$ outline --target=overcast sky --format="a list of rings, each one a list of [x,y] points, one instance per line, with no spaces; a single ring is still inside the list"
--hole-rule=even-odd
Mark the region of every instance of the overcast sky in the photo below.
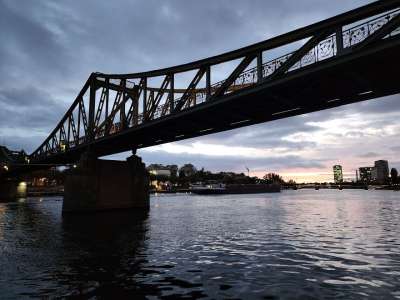
[[[192,61],[239,48],[312,23],[370,2],[365,0],[317,0],[245,1],[227,0],[197,1],[191,0],[169,1],[88,1],[0,0],[0,143],[14,149],[25,149],[28,153],[35,149],[51,131],[73,101],[91,72],[97,71],[105,73],[130,73],[160,68]],[[396,95],[324,111],[183,141],[140,150],[140,154],[146,163],[183,164],[189,162],[213,171],[228,170],[244,172],[246,166],[250,168],[252,175],[260,175],[272,171],[299,180],[331,180],[332,164],[341,163],[347,176],[354,176],[356,167],[373,164],[376,159],[388,159],[391,167],[400,167],[400,122],[400,96]]]

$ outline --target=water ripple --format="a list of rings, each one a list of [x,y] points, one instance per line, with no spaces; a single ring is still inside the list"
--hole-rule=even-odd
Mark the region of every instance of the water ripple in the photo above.
[[[52,297],[170,299],[400,299],[400,194],[386,191],[285,191],[280,194],[213,196],[170,195],[153,197],[151,201],[152,208],[149,215],[133,216],[129,213],[96,215],[81,217],[63,218],[60,213],[62,203],[59,198],[32,199],[22,202],[0,204],[0,299],[18,299],[22,297]]]

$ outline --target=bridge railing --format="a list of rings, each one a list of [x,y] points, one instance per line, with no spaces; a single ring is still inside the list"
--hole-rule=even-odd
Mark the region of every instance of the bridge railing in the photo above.
[[[400,0],[387,0],[373,3],[360,8],[274,38],[231,52],[195,62],[170,68],[134,74],[108,74],[96,73],[92,74],[70,108],[50,135],[31,156],[32,160],[41,159],[92,144],[99,140],[111,137],[158,119],[169,117],[198,106],[216,102],[229,95],[282,78],[293,72],[312,67],[321,62],[332,60],[339,56],[346,55],[396,36],[400,33]],[[236,65],[224,80],[212,83],[214,69],[219,65],[236,61]],[[287,45],[296,45],[296,50],[265,62],[263,60],[263,54]],[[193,72],[190,83],[178,88],[179,82],[178,75]],[[153,78],[162,78],[159,87],[148,86]],[[143,146],[132,141],[132,148]],[[185,131],[173,133],[178,136],[185,135]]]
[[[341,32],[343,41],[343,48],[350,48],[362,42],[369,36],[378,30],[395,17],[400,14],[400,8],[382,16],[380,16],[369,21],[352,27]],[[337,35],[339,32],[332,34],[320,42],[290,68],[288,72],[300,69],[336,56],[338,55],[337,40]],[[231,85],[226,94],[232,92],[257,84],[259,80],[257,72],[257,67],[253,67],[241,73]],[[284,63],[296,52],[294,51],[262,64],[262,80],[273,74]],[[198,89],[195,94],[196,100],[192,106],[200,104],[206,101],[207,96],[204,89]],[[163,116],[161,112],[171,104],[167,103],[158,107],[153,118],[156,119]],[[211,95],[226,81],[223,80],[211,85]],[[390,37],[400,33],[400,27],[390,33],[385,37]],[[180,97],[175,100],[175,105],[179,102]],[[143,121],[143,114],[140,114],[141,122]],[[191,108],[189,104],[186,108]]]

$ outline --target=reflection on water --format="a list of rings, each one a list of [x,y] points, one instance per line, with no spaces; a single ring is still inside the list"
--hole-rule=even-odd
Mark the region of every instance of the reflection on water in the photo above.
[[[0,203],[0,298],[79,296],[85,298],[124,298],[133,296],[137,299],[189,299],[208,298],[285,299],[400,299],[400,194],[389,191],[302,191],[285,191],[279,194],[210,196],[168,195],[151,198],[151,212],[147,215],[134,215],[129,212],[71,216],[61,216],[62,200],[58,198],[28,199],[22,202]]]

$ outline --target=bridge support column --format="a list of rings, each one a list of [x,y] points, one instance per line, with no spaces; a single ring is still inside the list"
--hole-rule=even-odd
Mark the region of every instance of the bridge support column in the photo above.
[[[84,153],[78,165],[66,179],[63,206],[63,213],[76,212],[86,212],[125,209],[131,209],[139,211],[144,211],[149,209],[149,176],[144,164],[139,156],[133,155],[124,161],[100,160],[88,153]]]
[[[20,180],[14,179],[8,179],[0,181],[0,202],[3,201],[7,201],[14,200],[20,198],[25,198],[27,195],[27,187],[26,182]]]

